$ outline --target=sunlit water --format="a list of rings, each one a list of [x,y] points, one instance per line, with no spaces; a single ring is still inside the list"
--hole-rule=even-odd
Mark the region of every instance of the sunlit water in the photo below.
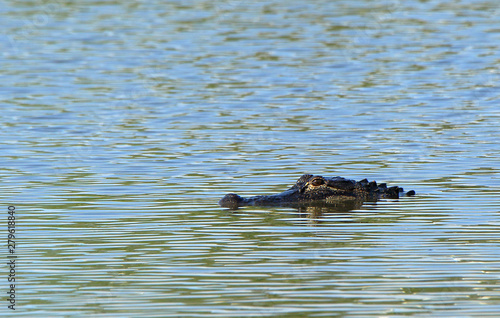
[[[497,316],[500,311],[500,174],[499,116],[500,6],[494,1],[225,1],[69,2],[51,1],[1,1],[3,39],[1,78],[1,194],[4,214],[2,236],[6,240],[7,206],[16,205],[17,229],[16,316],[175,317],[340,317],[413,316],[452,317]],[[304,173],[374,180],[415,190],[418,196],[370,203],[350,212],[321,211],[316,213],[285,208],[246,207],[235,212],[220,208],[216,202],[228,192],[250,195],[281,192]],[[12,315],[3,296],[0,312]],[[1,286],[4,296],[9,283],[4,279]]]

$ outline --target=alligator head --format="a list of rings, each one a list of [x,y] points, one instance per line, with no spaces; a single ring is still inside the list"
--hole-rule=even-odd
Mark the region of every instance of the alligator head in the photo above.
[[[259,206],[303,206],[312,205],[320,203],[325,204],[333,204],[345,200],[371,201],[375,201],[381,198],[397,199],[402,194],[411,196],[415,194],[414,190],[404,193],[404,189],[396,186],[389,187],[384,183],[377,185],[376,181],[369,182],[365,179],[358,182],[353,180],[340,177],[328,177],[316,176],[309,174],[303,174],[292,187],[282,193],[271,195],[263,195],[244,198],[236,194],[232,193],[225,195],[219,202],[219,206],[235,209],[241,206],[246,206],[250,205]]]

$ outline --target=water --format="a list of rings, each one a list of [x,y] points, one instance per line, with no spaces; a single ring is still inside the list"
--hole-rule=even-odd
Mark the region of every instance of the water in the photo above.
[[[16,206],[16,316],[171,317],[364,317],[395,316],[459,317],[496,316],[500,310],[500,236],[499,89],[500,6],[494,1],[307,1],[227,1],[70,2],[48,1],[2,2],[1,135],[3,235],[6,242],[7,206]],[[418,196],[367,204],[353,211],[340,213],[251,207],[232,212],[218,207],[217,201],[228,192],[250,195],[279,192],[289,187],[303,173],[375,180],[416,190]],[[4,295],[0,309],[3,314],[12,314]],[[2,290],[7,293],[7,268],[4,264]],[[7,247],[2,247],[3,263],[7,260]]]

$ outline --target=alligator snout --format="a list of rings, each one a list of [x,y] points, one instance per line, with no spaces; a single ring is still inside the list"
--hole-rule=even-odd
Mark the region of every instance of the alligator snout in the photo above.
[[[228,193],[230,194],[226,194],[221,200],[220,198],[219,202],[218,202],[221,207],[226,207],[232,209],[236,209],[243,200],[243,198],[238,195],[233,193]]]

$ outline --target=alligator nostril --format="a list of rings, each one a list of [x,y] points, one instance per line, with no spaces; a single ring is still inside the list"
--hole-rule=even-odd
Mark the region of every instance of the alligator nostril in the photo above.
[[[239,205],[243,200],[239,195],[232,193],[228,194],[227,194],[218,202],[220,206],[225,207],[232,209],[237,209]]]

